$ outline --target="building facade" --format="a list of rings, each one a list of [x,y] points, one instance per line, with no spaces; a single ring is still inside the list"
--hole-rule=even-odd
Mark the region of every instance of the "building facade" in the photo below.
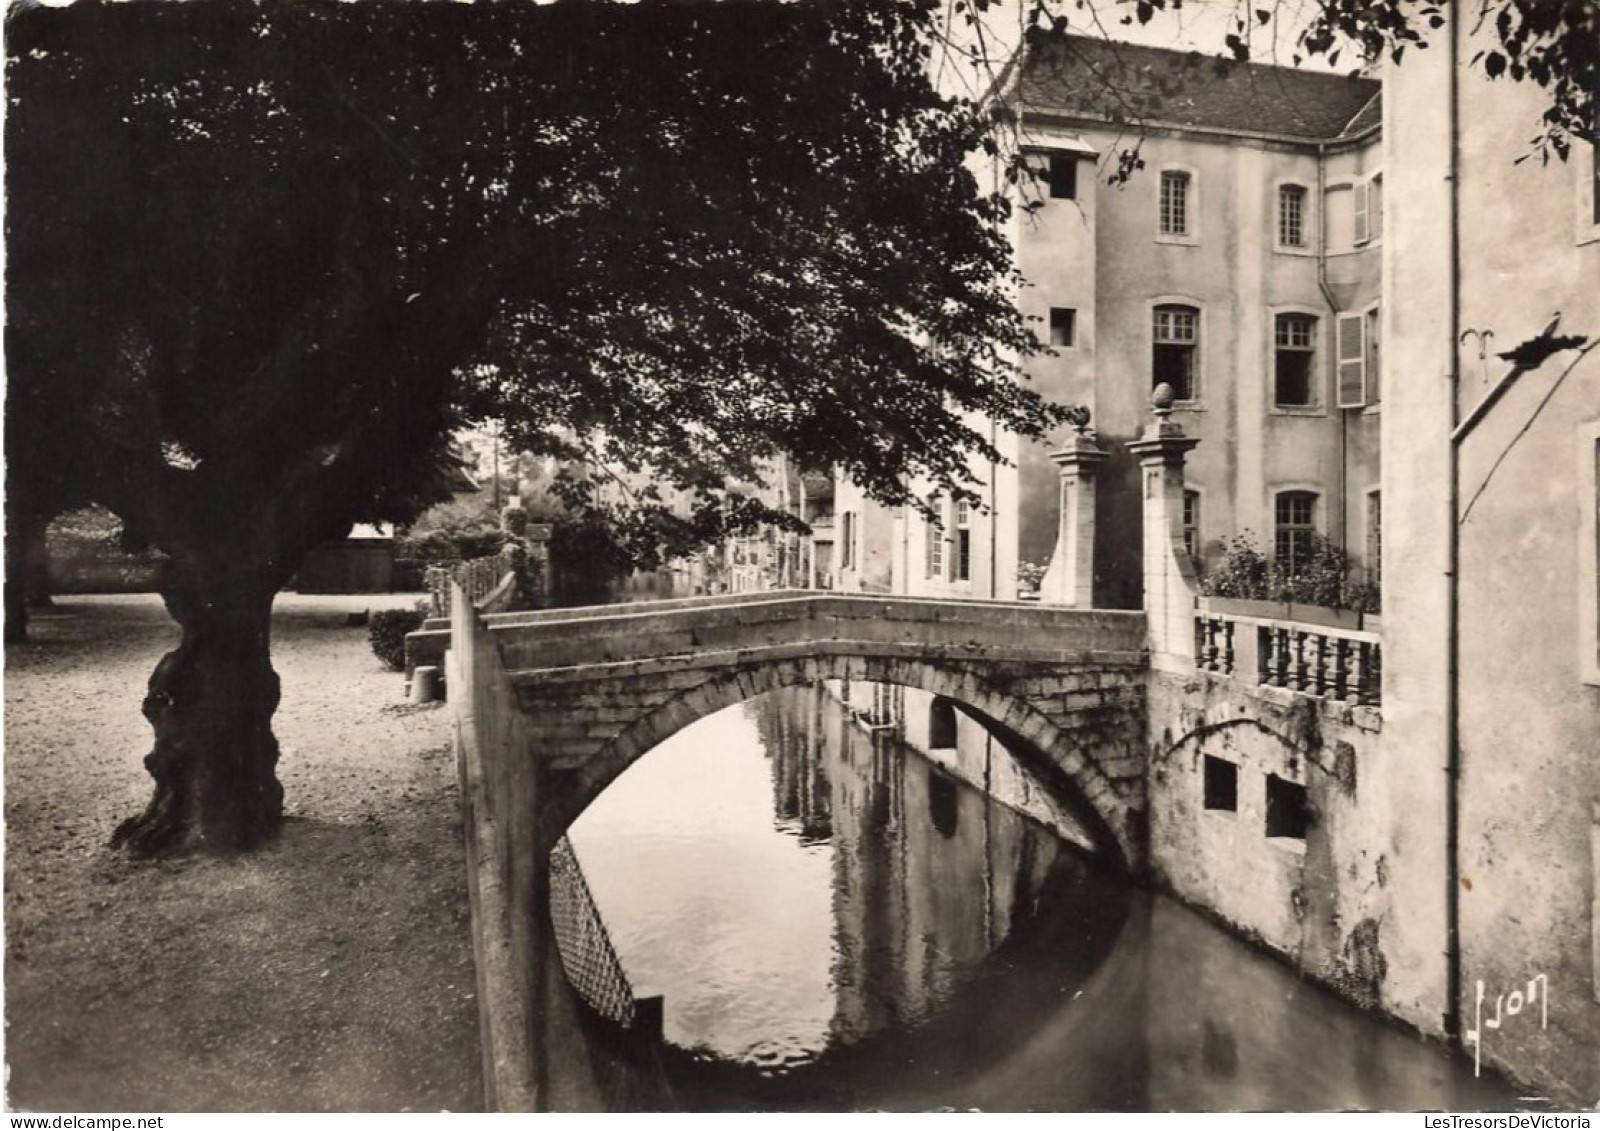
[[[1385,310],[1383,486],[1389,521],[1383,552],[1390,615],[1385,616],[1385,712],[1381,758],[1409,815],[1396,846],[1412,864],[1406,901],[1429,926],[1405,961],[1435,971],[1426,1027],[1455,1031],[1470,1052],[1566,1102],[1592,1106],[1600,1096],[1600,579],[1596,522],[1600,451],[1600,221],[1593,144],[1578,140],[1568,161],[1526,159],[1543,110],[1543,92],[1528,83],[1489,82],[1472,64],[1493,29],[1473,31],[1471,13],[1459,12],[1430,50],[1388,71],[1385,123],[1389,191],[1396,200],[1383,266],[1393,302]],[[1572,335],[1553,353],[1517,346]]]
[[[1380,511],[1367,501],[1379,487],[1378,312],[1381,308],[1382,199],[1380,89],[1376,81],[1262,66],[1189,63],[1182,53],[1089,39],[1039,44],[1007,78],[1002,94],[1017,111],[1020,142],[1038,173],[1036,208],[1018,211],[1013,237],[1026,287],[1020,302],[1054,352],[1028,366],[1037,389],[1054,400],[1086,405],[1108,460],[1098,469],[1094,602],[1099,607],[1136,607],[1139,602],[1139,505],[1137,468],[1126,447],[1143,425],[1153,387],[1164,382],[1175,390],[1175,419],[1201,443],[1189,470],[1185,536],[1201,565],[1218,560],[1227,539],[1247,532],[1279,559],[1303,552],[1313,531],[1362,561]],[[1018,554],[1022,562],[1048,563],[1058,530],[1058,473],[1050,456],[1069,436],[1018,447]],[[1108,175],[1135,146],[1141,166],[1119,185]]]

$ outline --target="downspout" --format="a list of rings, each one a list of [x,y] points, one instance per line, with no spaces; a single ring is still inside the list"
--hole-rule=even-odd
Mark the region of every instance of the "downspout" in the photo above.
[[[1460,793],[1461,759],[1459,744],[1460,648],[1459,616],[1460,610],[1460,439],[1456,434],[1460,421],[1460,300],[1461,254],[1460,237],[1459,30],[1457,6],[1452,2],[1449,25],[1450,41],[1448,54],[1449,204],[1448,214],[1450,258],[1448,268],[1449,314],[1449,416],[1452,436],[1449,444],[1447,670],[1444,708],[1446,731],[1446,860],[1447,998],[1444,1026],[1447,1037],[1456,1042],[1461,1037],[1460,857]]]
[[[1327,143],[1320,140],[1317,144],[1317,191],[1316,206],[1321,228],[1317,242],[1317,282],[1324,299],[1333,315],[1332,332],[1337,378],[1338,330],[1338,318],[1340,310],[1327,279],[1326,188],[1326,167]],[[1337,527],[1340,535],[1339,547],[1342,551],[1348,547],[1348,410],[1338,406],[1338,392],[1336,379],[1335,407],[1339,423],[1339,458],[1338,493],[1339,521]]]
[[[997,462],[991,458],[989,462],[989,558],[990,600],[998,599],[998,550],[999,530],[997,500]],[[991,418],[989,441],[992,449],[997,445],[997,426]]]

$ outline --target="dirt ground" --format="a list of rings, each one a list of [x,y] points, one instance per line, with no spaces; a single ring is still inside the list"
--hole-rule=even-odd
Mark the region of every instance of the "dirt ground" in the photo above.
[[[445,710],[405,706],[402,676],[384,670],[367,645],[367,629],[346,624],[351,611],[411,605],[413,597],[281,595],[276,604],[273,658],[284,688],[276,723],[289,819],[280,839],[250,856],[135,863],[105,847],[116,822],[140,809],[151,786],[141,764],[151,733],[139,712],[146,678],[177,633],[155,596],[69,597],[29,627],[34,641],[5,651],[4,1043],[9,1109],[61,1111],[479,1111],[482,1101],[475,990],[457,793]]]

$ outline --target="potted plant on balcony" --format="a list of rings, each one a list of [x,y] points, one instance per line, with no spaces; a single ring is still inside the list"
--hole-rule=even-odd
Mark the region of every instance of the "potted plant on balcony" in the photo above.
[[[1376,629],[1379,592],[1375,583],[1359,580],[1344,551],[1319,534],[1311,539],[1309,549],[1291,570],[1261,551],[1249,531],[1228,540],[1222,560],[1201,577],[1202,611],[1217,614],[1281,620],[1344,629]]]

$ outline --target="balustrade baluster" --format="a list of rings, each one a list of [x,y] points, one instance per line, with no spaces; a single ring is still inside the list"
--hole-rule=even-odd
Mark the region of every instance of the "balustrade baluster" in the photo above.
[[[1346,701],[1354,705],[1363,704],[1368,668],[1369,646],[1361,642],[1355,642],[1350,651],[1350,665]]]
[[[1305,651],[1306,635],[1303,631],[1296,629],[1288,629],[1288,668],[1284,685],[1290,689],[1304,691],[1308,685]]]
[[[1344,701],[1350,697],[1349,687],[1350,658],[1352,650],[1352,641],[1341,637],[1333,640],[1331,683],[1331,695],[1335,700]]]
[[[1223,673],[1232,676],[1235,671],[1236,663],[1234,637],[1235,622],[1231,620],[1221,621],[1222,646],[1221,669]]]
[[[1280,626],[1275,631],[1275,641],[1274,686],[1286,688],[1291,686],[1293,666],[1293,639],[1291,631],[1287,628]]]
[[[1363,676],[1359,701],[1363,705],[1381,705],[1381,645],[1377,642],[1362,644],[1363,660]]]
[[[1306,633],[1304,644],[1306,655],[1306,683],[1302,690],[1321,697],[1325,692],[1327,683],[1326,670],[1328,638],[1321,633]]]

